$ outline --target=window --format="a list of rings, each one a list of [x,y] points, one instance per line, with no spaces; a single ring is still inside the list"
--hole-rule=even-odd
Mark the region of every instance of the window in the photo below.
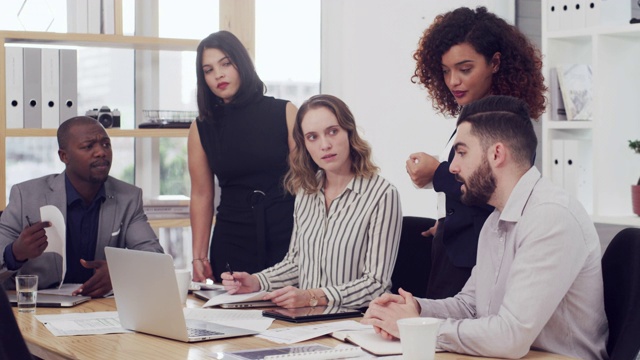
[[[267,95],[289,100],[299,107],[303,101],[320,91],[320,0],[256,0],[255,6],[256,10],[256,68],[258,73],[267,86]]]

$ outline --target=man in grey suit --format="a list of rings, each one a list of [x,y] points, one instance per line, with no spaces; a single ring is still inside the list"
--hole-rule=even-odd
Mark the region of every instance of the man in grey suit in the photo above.
[[[104,252],[106,246],[157,252],[164,252],[148,221],[143,209],[141,189],[109,176],[112,159],[111,142],[103,126],[93,118],[79,115],[62,123],[56,133],[59,146],[58,155],[66,168],[64,173],[49,175],[12,186],[9,202],[0,219],[0,249],[3,253],[0,259],[0,281],[4,281],[4,288],[15,288],[13,275],[19,273],[39,275],[39,288],[49,288],[59,284],[62,276],[62,256],[53,252],[44,252],[48,245],[45,229],[52,224],[40,221],[40,208],[45,205],[55,205],[62,213],[66,223],[66,273],[64,282],[81,284],[73,293],[97,297],[107,294],[112,288]]]

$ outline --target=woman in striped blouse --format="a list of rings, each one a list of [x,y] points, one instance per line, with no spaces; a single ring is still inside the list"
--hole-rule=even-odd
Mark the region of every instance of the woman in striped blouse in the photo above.
[[[332,95],[316,95],[307,100],[298,112],[293,132],[296,147],[290,157],[290,169],[285,178],[285,186],[292,193],[296,193],[294,212],[294,228],[288,253],[280,263],[253,275],[243,272],[223,273],[221,277],[228,293],[246,293],[264,290],[269,292],[264,298],[286,308],[327,305],[342,306],[355,308],[367,306],[369,302],[389,289],[399,243],[402,219],[399,195],[395,187],[377,174],[378,169],[371,160],[371,147],[357,133],[354,117],[345,103]]]

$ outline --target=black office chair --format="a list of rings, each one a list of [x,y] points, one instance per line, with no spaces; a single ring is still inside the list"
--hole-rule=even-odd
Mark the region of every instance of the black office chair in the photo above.
[[[434,225],[436,220],[428,218],[405,216],[403,219],[399,249],[396,264],[392,276],[392,286],[391,291],[397,294],[399,287],[410,292],[415,296],[420,297],[425,297],[430,272],[431,262],[431,247],[432,237],[425,237],[420,234]]]
[[[4,289],[0,285],[0,359],[26,359],[30,360],[33,359],[25,343],[15,318],[8,298]]]
[[[635,359],[640,349],[640,228],[628,228],[621,231],[614,237],[603,255],[602,264],[604,287],[604,295],[605,309],[609,325],[609,336],[607,346],[607,350],[611,360]]]

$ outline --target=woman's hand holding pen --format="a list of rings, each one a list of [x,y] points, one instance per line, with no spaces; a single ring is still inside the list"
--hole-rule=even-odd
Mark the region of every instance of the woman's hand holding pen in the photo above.
[[[255,292],[260,290],[260,284],[258,280],[257,276],[249,274],[245,272],[225,272],[221,274],[222,283],[229,294],[239,294]]]
[[[27,225],[20,234],[17,240],[13,242],[12,249],[15,260],[22,262],[39,256],[44,252],[48,245],[47,237],[44,228],[52,226],[49,221],[32,223],[27,216]]]

